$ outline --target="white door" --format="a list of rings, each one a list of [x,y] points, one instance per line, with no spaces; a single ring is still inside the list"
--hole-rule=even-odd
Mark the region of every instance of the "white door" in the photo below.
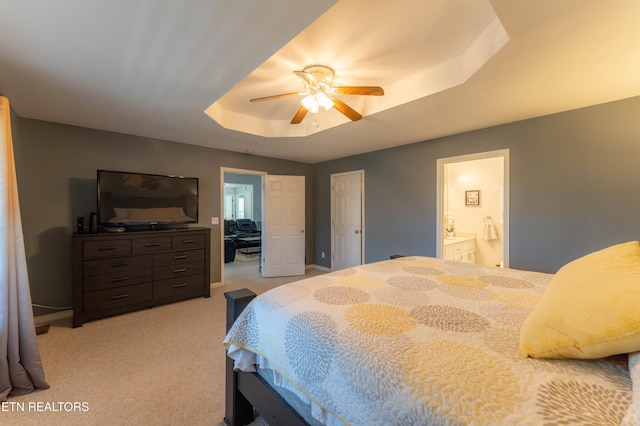
[[[231,220],[235,219],[234,200],[234,195],[230,194],[225,194],[224,201],[224,215],[223,219],[227,219]]]
[[[363,227],[362,225],[363,171],[331,175],[332,198],[332,270],[338,270],[362,264]]]
[[[262,265],[261,270],[264,277],[305,275],[305,181],[304,176],[285,176],[267,175],[263,177],[264,189],[262,238]]]

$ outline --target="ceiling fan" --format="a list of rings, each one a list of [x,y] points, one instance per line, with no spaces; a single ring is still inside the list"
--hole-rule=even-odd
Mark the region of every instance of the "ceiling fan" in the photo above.
[[[313,65],[305,68],[301,71],[293,71],[303,82],[306,89],[302,92],[295,92],[250,99],[250,102],[258,102],[262,101],[295,96],[305,96],[301,101],[301,105],[291,121],[291,124],[300,124],[308,112],[317,113],[322,109],[327,110],[333,107],[353,121],[360,120],[363,116],[344,102],[335,96],[336,94],[347,95],[356,95],[379,96],[385,95],[382,87],[372,86],[333,86],[333,80],[336,72],[330,67],[321,65]]]

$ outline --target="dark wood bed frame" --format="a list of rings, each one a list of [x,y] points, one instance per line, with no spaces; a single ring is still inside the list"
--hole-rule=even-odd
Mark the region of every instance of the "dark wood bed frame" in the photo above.
[[[287,426],[310,425],[295,410],[292,406],[285,401],[272,386],[256,373],[250,373],[239,371],[234,371],[234,361],[227,356],[226,363],[226,374],[225,415],[224,422],[230,426],[244,426],[254,421],[254,409],[268,423],[272,426]],[[240,314],[247,306],[251,300],[255,298],[256,294],[246,288],[225,293],[227,307],[226,328],[227,332]]]

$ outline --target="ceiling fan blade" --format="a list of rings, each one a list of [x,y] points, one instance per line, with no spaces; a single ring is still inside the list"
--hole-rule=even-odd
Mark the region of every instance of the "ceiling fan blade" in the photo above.
[[[288,93],[256,98],[250,99],[250,102],[257,102],[281,98],[295,96],[297,96],[301,93],[297,92],[292,92],[294,93]]]
[[[307,85],[312,86],[317,86],[318,82],[314,75],[308,72],[304,71],[294,71],[294,73],[304,81]]]
[[[345,103],[336,97],[330,96],[330,98],[333,102],[335,108],[346,116],[353,121],[357,121],[364,117],[356,111]]]
[[[384,91],[381,87],[373,86],[343,86],[339,87],[334,87],[336,94],[353,95],[363,95],[380,96],[384,95]]]
[[[306,115],[308,111],[304,106],[300,106],[300,107],[296,113],[291,121],[291,124],[299,124],[303,120]]]

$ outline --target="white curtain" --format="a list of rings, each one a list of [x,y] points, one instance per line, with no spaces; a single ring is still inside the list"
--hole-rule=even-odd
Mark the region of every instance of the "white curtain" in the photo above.
[[[26,262],[15,169],[10,121],[10,108],[8,98],[0,97],[0,286],[0,401],[5,401],[7,397],[28,393],[38,388],[45,389],[49,387],[46,382],[37,343]]]

